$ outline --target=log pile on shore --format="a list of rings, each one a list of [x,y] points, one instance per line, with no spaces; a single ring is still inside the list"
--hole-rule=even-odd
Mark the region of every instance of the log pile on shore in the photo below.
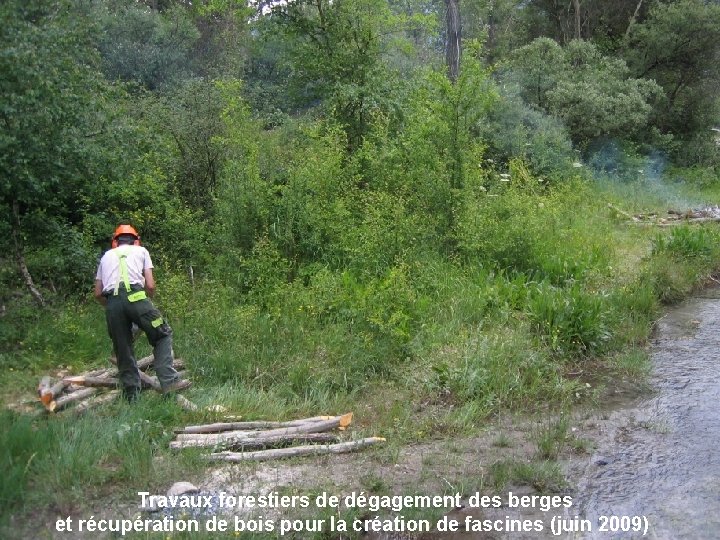
[[[696,223],[720,222],[720,206],[708,207],[683,211],[670,208],[664,216],[656,213],[640,213],[632,214],[622,210],[609,202],[607,207],[618,216],[626,219],[633,224],[642,225],[653,225],[661,227],[665,227],[683,224]]]
[[[351,441],[341,442],[338,436],[328,432],[335,430],[344,431],[352,421],[352,413],[334,416],[319,416],[284,422],[264,421],[234,422],[218,423],[188,426],[175,431],[175,440],[170,442],[170,449],[181,450],[187,448],[208,448],[213,451],[205,458],[212,461],[257,461],[305,455],[334,454],[352,452],[386,440],[379,437],[374,437]]]
[[[307,455],[338,454],[356,451],[385,441],[381,436],[342,441],[338,433],[345,431],[352,421],[353,413],[334,416],[317,416],[289,421],[233,421],[194,425],[175,430],[175,438],[170,443],[170,449],[176,451],[191,448],[207,449],[211,452],[203,457],[210,461],[258,461]],[[48,413],[71,411],[81,414],[90,409],[119,398],[120,392],[117,368],[113,366],[55,380],[48,376],[42,377],[37,389],[40,401]],[[161,387],[156,377],[147,372],[152,363],[154,356],[148,356],[138,361],[143,391],[150,388],[161,393]],[[191,411],[198,411],[196,405],[179,394],[174,397],[181,406]],[[175,359],[174,366],[183,379],[184,363],[182,359]]]
[[[42,377],[38,386],[37,391],[41,403],[48,413],[56,413],[66,410],[71,410],[77,413],[82,413],[101,404],[107,403],[117,398],[120,393],[117,367],[112,366],[86,372],[75,376],[68,376],[55,380],[49,376]],[[161,389],[158,379],[147,372],[153,361],[153,355],[141,359],[137,363],[140,374],[143,390],[151,389],[161,393]],[[189,410],[197,410],[197,406],[179,394],[175,397],[181,406]],[[174,367],[184,379],[184,363],[182,359],[174,359]]]

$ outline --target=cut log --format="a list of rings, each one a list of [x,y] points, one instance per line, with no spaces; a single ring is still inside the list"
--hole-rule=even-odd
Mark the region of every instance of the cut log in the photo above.
[[[82,401],[72,410],[77,414],[83,414],[89,409],[114,401],[119,396],[120,392],[119,390],[112,390],[99,396]]]
[[[37,390],[38,396],[42,397],[44,393],[48,392],[52,385],[52,381],[51,377],[47,376],[43,376],[40,381],[38,385]]]
[[[210,454],[205,458],[212,461],[227,461],[231,462],[256,461],[303,456],[308,455],[337,454],[352,452],[385,441],[385,439],[380,437],[372,437],[355,441],[326,445],[309,445],[279,449],[262,450],[251,452],[232,452],[228,451]]]
[[[98,388],[83,388],[72,393],[63,395],[51,403],[48,410],[52,412],[57,412],[61,410],[71,403],[82,400],[94,395],[98,392]]]
[[[326,432],[344,425],[349,425],[352,419],[352,412],[348,414],[334,417],[328,420],[313,422],[306,422],[298,426],[258,431],[233,431],[215,434],[203,434],[189,440],[179,440],[170,442],[170,448],[176,450],[192,447],[224,447],[241,444],[245,441],[261,439],[271,437],[289,437],[297,434]]]
[[[148,368],[152,364],[154,360],[154,356],[153,355],[149,355],[137,361],[137,366],[139,370],[143,371]]]
[[[119,382],[117,378],[96,377],[86,376],[73,376],[69,377],[65,377],[63,380],[70,384],[81,385],[79,386],[90,387],[117,388]]]
[[[118,373],[116,369],[112,368],[100,368],[95,370],[90,371],[79,374],[80,376],[97,377],[117,377]]]
[[[184,428],[175,430],[175,434],[209,434],[230,431],[260,429],[267,429],[298,426],[308,422],[314,422],[330,420],[335,417],[329,416],[317,416],[313,417],[284,422],[276,421],[254,421],[232,422],[226,422],[196,425],[188,426]]]
[[[179,394],[176,395],[176,400],[179,406],[188,411],[193,412],[197,411],[200,408],[196,404]]]
[[[160,384],[157,377],[149,376],[144,371],[139,371],[140,379],[143,384],[148,387],[152,388],[158,392],[162,392]]]
[[[64,390],[70,385],[66,381],[61,380],[52,386],[40,396],[41,400],[46,409],[49,409],[50,405],[54,402],[55,398],[62,394],[63,390]]]
[[[300,444],[329,444],[339,442],[339,436],[329,433],[309,433],[307,434],[297,434],[289,436],[274,436],[266,438],[245,440],[237,444],[231,444],[223,447],[227,450],[237,451],[242,452],[246,451],[284,447]]]

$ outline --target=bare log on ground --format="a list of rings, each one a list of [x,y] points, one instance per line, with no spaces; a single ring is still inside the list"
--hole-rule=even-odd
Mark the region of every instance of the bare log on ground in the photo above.
[[[43,376],[40,381],[37,388],[38,396],[42,397],[43,393],[49,391],[52,384],[52,379],[48,376]]]
[[[334,416],[317,416],[313,417],[284,422],[276,421],[253,421],[231,422],[225,422],[206,424],[187,426],[183,428],[175,430],[175,434],[210,434],[230,431],[260,429],[267,429],[287,427],[295,427],[308,422],[314,422],[331,420]]]
[[[85,399],[94,395],[98,392],[98,388],[83,388],[72,393],[61,396],[58,399],[51,403],[49,410],[53,412],[57,412],[61,410],[71,403]]]
[[[206,459],[213,461],[227,461],[231,462],[252,461],[258,461],[309,455],[338,454],[356,451],[369,446],[386,441],[384,438],[376,437],[371,437],[355,441],[326,445],[309,445],[279,449],[274,449],[249,452],[221,452],[208,455]]]
[[[639,220],[638,218],[618,208],[614,205],[612,203],[608,203],[608,207],[619,215],[620,215],[631,221],[638,222]]]
[[[233,431],[215,434],[203,434],[189,440],[179,440],[170,442],[170,448],[176,450],[191,447],[221,447],[241,444],[245,441],[257,440],[270,437],[288,437],[298,434],[326,432],[350,423],[352,418],[352,412],[348,414],[334,417],[328,420],[313,422],[305,422],[298,426],[258,431]]]
[[[119,390],[112,390],[99,396],[82,401],[72,410],[78,414],[82,414],[90,409],[113,401],[119,396],[120,392]]]
[[[117,388],[119,382],[117,378],[84,376],[72,376],[70,377],[65,377],[63,380],[70,384],[81,385],[79,386],[90,387]]]
[[[69,383],[63,380],[57,382],[52,384],[50,377],[43,377],[38,387],[38,392],[40,400],[45,408],[49,410],[50,407],[55,398],[60,395],[67,386],[69,386]]]
[[[176,399],[177,403],[184,409],[188,411],[193,412],[197,411],[200,408],[196,404],[179,394],[177,394]]]
[[[161,393],[161,386],[157,378],[158,377],[148,376],[144,371],[139,371],[140,379],[143,384]]]
[[[117,369],[113,368],[100,368],[79,374],[80,376],[99,377],[117,377],[118,375]]]
[[[240,451],[256,450],[289,446],[302,443],[324,444],[339,443],[339,436],[329,433],[309,433],[307,434],[298,434],[290,436],[275,436],[259,439],[245,440],[236,445],[231,444],[226,447],[227,450]]]

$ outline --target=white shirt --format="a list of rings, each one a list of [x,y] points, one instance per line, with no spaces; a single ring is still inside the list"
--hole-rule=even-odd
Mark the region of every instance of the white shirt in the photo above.
[[[145,269],[152,269],[153,265],[149,253],[146,248],[141,246],[129,245],[124,245],[107,251],[101,259],[97,270],[96,279],[101,281],[103,293],[114,291],[116,284],[122,286],[120,272],[120,260],[119,256],[123,251],[128,254],[126,259],[128,276],[130,284],[138,284],[144,287],[145,283],[144,274]]]

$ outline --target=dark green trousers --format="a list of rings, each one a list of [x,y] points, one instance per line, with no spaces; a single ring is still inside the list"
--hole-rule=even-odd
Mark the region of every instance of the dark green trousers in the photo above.
[[[130,399],[136,398],[142,388],[133,347],[132,324],[134,323],[145,332],[154,354],[153,366],[163,390],[178,379],[177,371],[173,368],[172,345],[172,330],[159,311],[148,298],[132,302],[128,300],[128,293],[121,287],[117,295],[107,296],[106,317],[108,331],[112,341],[118,365],[119,378],[125,396]]]

